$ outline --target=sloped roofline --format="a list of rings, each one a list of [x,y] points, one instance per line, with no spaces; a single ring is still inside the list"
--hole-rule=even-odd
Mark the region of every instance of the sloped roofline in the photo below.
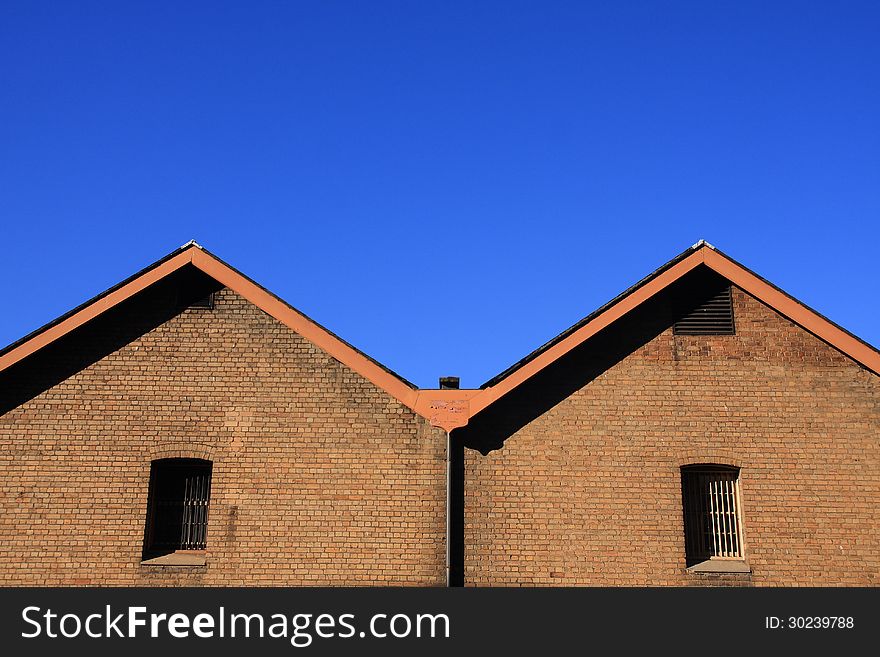
[[[598,309],[481,386],[481,393],[470,400],[469,416],[472,417],[633,309],[640,305],[700,265],[706,266],[875,374],[880,374],[880,351],[774,285],[707,242],[701,240]]]
[[[807,306],[706,242],[700,241],[583,319],[477,389],[447,390],[418,389],[413,384],[331,332],[195,242],[191,241],[130,277],[17,341],[0,350],[0,372],[6,369],[184,266],[192,265],[240,295],[344,364],[435,425],[448,431],[467,424],[468,420],[602,330],[700,265],[706,266],[875,374],[880,375],[880,351]]]
[[[518,361],[480,386],[481,391],[496,385],[546,351],[550,349],[567,337],[580,329],[622,300],[652,280],[690,255],[698,248],[709,243],[702,240],[669,261],[631,286],[603,305]]]
[[[0,350],[0,372],[51,343],[184,266],[192,265],[243,297],[375,384],[413,410],[417,405],[418,391],[413,384],[331,332],[195,242],[191,241],[128,278],[22,338]]]

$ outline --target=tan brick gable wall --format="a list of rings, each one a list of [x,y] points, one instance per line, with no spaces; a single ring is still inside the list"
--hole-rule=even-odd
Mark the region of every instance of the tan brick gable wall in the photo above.
[[[403,405],[231,291],[218,291],[214,310],[185,310],[0,416],[0,585],[445,585],[445,436]],[[151,459],[170,456],[211,458],[213,471],[206,566],[166,567],[140,565]]]
[[[736,336],[678,336],[668,328],[509,436],[502,447],[484,456],[466,449],[464,502],[465,580],[468,585],[679,585],[702,584],[786,585],[880,585],[880,379],[739,289],[734,289]],[[752,575],[697,575],[686,572],[680,479],[681,465],[714,461],[741,467],[745,544]]]

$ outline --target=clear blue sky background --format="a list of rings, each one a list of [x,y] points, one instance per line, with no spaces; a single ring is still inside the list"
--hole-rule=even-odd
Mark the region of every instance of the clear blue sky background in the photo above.
[[[877,302],[880,186],[880,3],[874,2],[124,2],[7,2],[0,4],[0,273],[5,301],[0,316],[0,345],[11,342],[193,238],[375,358],[422,386],[434,386],[438,375],[460,375],[464,386],[477,386],[702,237],[871,343],[880,343]]]

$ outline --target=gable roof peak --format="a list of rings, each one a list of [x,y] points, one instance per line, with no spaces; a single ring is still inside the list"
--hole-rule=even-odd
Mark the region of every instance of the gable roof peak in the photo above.
[[[769,307],[875,374],[880,374],[880,350],[847,331],[720,251],[704,240],[700,241],[598,309],[481,386],[482,393],[470,402],[470,417],[474,416],[539,372],[626,314],[698,267],[705,266]]]
[[[113,307],[184,267],[192,266],[245,299],[371,382],[408,407],[416,412],[417,390],[413,384],[323,327],[205,249],[193,239],[144,269],[28,335],[0,350],[0,372],[100,315]]]

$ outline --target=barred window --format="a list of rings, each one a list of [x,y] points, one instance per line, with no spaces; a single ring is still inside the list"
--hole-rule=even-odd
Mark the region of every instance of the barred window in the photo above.
[[[685,466],[681,469],[687,566],[713,560],[743,560],[742,521],[739,478],[739,468],[716,465]]]
[[[212,466],[210,461],[198,459],[162,459],[153,461],[151,470],[147,524],[145,534],[145,557],[171,553],[180,550],[204,550],[206,546],[208,513],[210,494]]]

